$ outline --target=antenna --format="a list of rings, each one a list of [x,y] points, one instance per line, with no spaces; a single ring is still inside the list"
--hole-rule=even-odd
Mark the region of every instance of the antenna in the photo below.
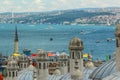
[[[13,9],[11,13],[12,25],[14,22],[14,14]]]

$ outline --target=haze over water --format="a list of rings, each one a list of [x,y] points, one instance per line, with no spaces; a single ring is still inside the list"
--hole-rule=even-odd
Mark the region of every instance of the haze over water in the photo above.
[[[66,25],[44,25],[42,24],[36,25],[20,24],[0,24],[0,52],[4,54],[2,55],[9,55],[13,53],[14,43],[14,35],[15,25],[18,27],[19,41],[19,49],[20,53],[24,53],[21,51],[26,48],[29,49],[31,49],[32,53],[36,53],[37,51],[37,49],[43,49],[49,51],[60,52],[64,51],[68,53],[69,55],[69,50],[68,48],[70,40],[76,36],[80,38],[84,41],[84,53],[90,53],[92,54],[94,59],[105,59],[105,56],[109,54],[113,54],[113,53],[115,50],[115,40],[114,33],[115,27],[113,26],[107,27],[109,26],[105,26],[87,25],[81,25],[76,26]],[[108,42],[107,42],[106,38],[112,38],[112,41]],[[97,40],[101,41],[99,42],[101,43],[96,43]],[[50,38],[54,38],[53,39],[51,42]],[[82,35],[81,33],[82,31]]]

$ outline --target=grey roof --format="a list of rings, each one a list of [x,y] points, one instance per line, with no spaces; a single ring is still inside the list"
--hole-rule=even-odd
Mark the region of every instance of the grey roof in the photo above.
[[[18,80],[33,80],[33,70],[29,69],[25,69],[25,70],[20,71],[18,75]],[[66,73],[66,74],[58,76],[54,75],[50,75],[48,76],[49,78],[47,79],[52,80],[71,80],[71,76],[70,73]],[[84,70],[84,78],[83,76],[84,79],[82,80],[91,80],[89,79],[88,79],[90,74],[92,73],[95,68],[90,69],[86,68]]]
[[[117,73],[114,73],[107,77],[102,80],[120,80],[120,72],[115,72]]]
[[[115,72],[116,72],[116,65],[115,67],[116,63],[115,58],[112,59],[107,62],[106,62],[94,70],[90,76],[90,79],[97,80],[101,80],[106,77]]]
[[[18,80],[33,80],[33,71],[31,70],[22,70],[24,71],[20,71],[18,75]]]

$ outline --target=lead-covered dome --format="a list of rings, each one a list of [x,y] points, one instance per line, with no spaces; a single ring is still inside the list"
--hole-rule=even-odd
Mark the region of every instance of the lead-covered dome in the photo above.
[[[112,59],[107,62],[106,62],[100,66],[95,69],[90,75],[89,78],[95,80],[101,80],[106,77],[115,72],[116,72],[116,62],[114,57],[113,59]]]
[[[79,49],[83,50],[83,41],[77,37],[75,37],[70,41],[69,48],[70,49]]]

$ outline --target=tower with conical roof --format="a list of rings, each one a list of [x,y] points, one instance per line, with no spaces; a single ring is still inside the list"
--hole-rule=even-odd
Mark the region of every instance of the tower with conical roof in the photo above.
[[[81,71],[83,71],[83,55],[82,50],[84,49],[83,46],[83,41],[81,40],[77,37],[73,38],[70,42],[69,46],[70,54],[70,64],[69,62],[70,66],[70,73],[72,74],[73,73],[75,69],[74,69],[76,64],[75,63],[76,58],[78,61],[77,66],[78,64],[78,69]]]
[[[14,53],[18,53],[18,36],[17,27],[15,27],[15,32],[14,45]]]
[[[120,22],[117,26],[115,33],[116,41],[116,55],[115,53],[116,57],[116,63],[117,71],[120,71]]]

